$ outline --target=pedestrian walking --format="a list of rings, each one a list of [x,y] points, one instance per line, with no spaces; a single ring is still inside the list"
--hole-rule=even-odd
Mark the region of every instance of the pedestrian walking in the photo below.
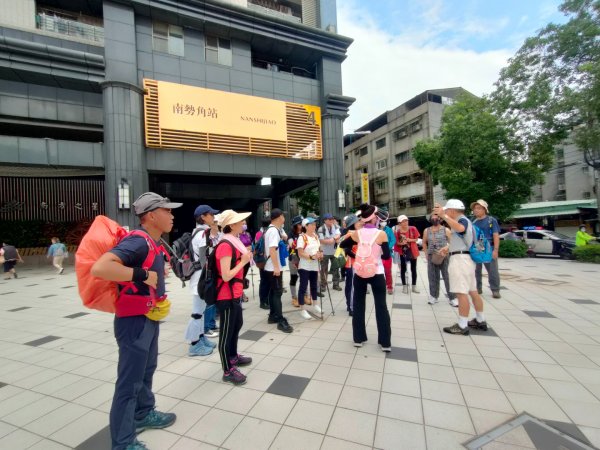
[[[324,223],[318,228],[318,233],[323,253],[323,258],[321,262],[320,279],[320,291],[322,295],[325,291],[327,286],[329,273],[332,272],[333,289],[341,292],[339,270],[334,265],[334,255],[341,235],[339,227],[335,225],[335,220],[332,214],[328,213],[323,216]]]
[[[63,274],[64,270],[63,263],[64,260],[67,256],[67,249],[65,245],[61,243],[58,237],[54,237],[50,239],[52,244],[51,244],[48,250],[47,257],[52,259],[53,266],[57,269],[57,274]]]
[[[441,252],[449,255],[450,259],[448,270],[450,281],[450,290],[457,296],[459,304],[458,308],[459,318],[458,323],[443,329],[445,333],[468,335],[470,327],[487,331],[487,325],[483,312],[484,306],[483,301],[477,290],[475,275],[475,264],[471,258],[469,250],[474,239],[473,225],[464,214],[465,207],[462,201],[455,199],[449,199],[443,208],[437,203],[433,211],[439,218],[445,221],[452,230],[448,250],[442,249]],[[469,296],[472,300],[476,313],[476,317],[470,321],[468,320],[470,307]]]
[[[476,280],[478,293],[482,294],[482,267],[484,264],[488,275],[489,285],[492,292],[493,298],[501,298],[500,289],[500,279],[498,259],[499,255],[499,239],[500,227],[496,218],[488,215],[488,204],[482,198],[471,204],[471,209],[476,218],[472,224],[483,231],[484,236],[488,241],[492,248],[492,260],[488,263],[480,263],[476,264]]]
[[[410,264],[411,269],[412,293],[420,293],[416,285],[417,281],[417,259],[419,255],[419,250],[417,244],[420,234],[416,227],[409,225],[409,218],[405,215],[400,215],[397,220],[397,224],[394,229],[394,233],[396,238],[396,242],[394,248],[399,266],[403,289],[402,290],[403,294],[408,294],[409,290],[406,277],[407,265]]]
[[[0,258],[3,262],[4,276],[5,280],[11,279],[11,274],[14,279],[18,278],[18,274],[16,270],[16,266],[18,262],[24,262],[15,246],[3,243],[0,252]]]

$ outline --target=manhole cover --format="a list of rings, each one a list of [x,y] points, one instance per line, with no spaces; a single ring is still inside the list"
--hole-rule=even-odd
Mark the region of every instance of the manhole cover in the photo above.
[[[465,448],[472,450],[488,450],[504,448],[528,450],[596,450],[579,429],[573,424],[540,420],[527,413],[523,413],[482,435],[476,437],[464,444]]]

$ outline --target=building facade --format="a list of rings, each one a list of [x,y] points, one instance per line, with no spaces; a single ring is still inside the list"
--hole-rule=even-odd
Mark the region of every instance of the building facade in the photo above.
[[[417,220],[423,220],[435,203],[443,199],[442,189],[432,184],[430,177],[420,170],[412,154],[415,145],[421,140],[435,137],[439,131],[443,111],[446,105],[451,104],[456,97],[466,91],[460,87],[451,89],[429,90],[422,93],[391,111],[386,112],[345,137],[344,144],[344,162],[347,202],[351,208],[355,208],[361,203],[362,195],[361,176],[368,174],[369,182],[370,202],[388,210],[393,217],[403,213]]]
[[[321,191],[321,211],[341,212],[337,193],[344,188],[342,123],[353,100],[342,93],[340,68],[352,39],[337,35],[335,0],[0,0],[0,181],[11,188],[1,191],[0,219],[7,221],[39,220],[78,221],[103,212],[125,225],[136,225],[130,204],[139,194],[150,189],[185,203],[176,216],[175,229],[191,227],[193,209],[200,200],[219,208],[228,207],[256,212],[255,218],[270,207],[287,207],[291,193],[317,184]],[[255,122],[246,135],[226,120],[224,111],[244,104],[253,111],[261,111],[265,100],[282,115],[281,120],[244,116]],[[192,114],[199,122],[200,118],[219,118],[221,124],[213,129],[209,123],[190,131],[185,114]],[[268,125],[283,126],[284,138],[261,138],[257,130]],[[217,107],[205,108],[190,98],[215,98]],[[166,105],[168,92],[178,93],[181,104]],[[101,183],[103,195],[82,185],[87,181]],[[318,139],[306,141],[306,129],[319,129]],[[172,107],[171,113],[182,117],[167,124],[164,113]],[[43,188],[24,190],[26,182]]]

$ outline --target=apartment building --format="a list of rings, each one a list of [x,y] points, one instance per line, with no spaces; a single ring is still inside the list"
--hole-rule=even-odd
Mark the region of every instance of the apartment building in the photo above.
[[[412,154],[417,142],[436,136],[440,129],[442,114],[445,106],[451,104],[458,95],[468,92],[461,88],[447,88],[449,89],[428,90],[416,96],[393,110],[385,112],[368,123],[344,137],[344,165],[346,185],[347,203],[351,209],[361,204],[361,175],[367,173],[369,177],[370,202],[388,210],[393,215],[405,214],[413,218],[424,218],[435,202],[443,200],[442,189],[432,184],[430,177],[420,170]]]

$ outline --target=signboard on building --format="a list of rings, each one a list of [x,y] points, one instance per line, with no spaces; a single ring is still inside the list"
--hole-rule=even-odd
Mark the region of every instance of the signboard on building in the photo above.
[[[320,107],[305,105],[167,82],[144,79],[145,94],[144,101],[146,146],[156,148],[193,150],[305,159],[322,159],[322,152]]]
[[[361,203],[369,203],[370,201],[369,181],[369,177],[368,173],[362,173],[361,176]]]

